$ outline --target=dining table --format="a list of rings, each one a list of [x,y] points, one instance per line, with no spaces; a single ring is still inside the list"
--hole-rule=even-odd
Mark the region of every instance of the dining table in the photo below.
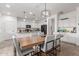
[[[41,45],[44,44],[45,40],[45,36],[30,36],[26,37],[18,38],[19,43],[21,48],[31,48],[35,46],[39,46],[40,47],[39,50],[40,53],[41,49]],[[61,35],[57,35],[56,38],[57,39],[61,38],[63,36]],[[14,47],[14,52],[16,53],[15,49]],[[15,55],[16,55],[17,54],[15,54]]]
[[[45,40],[45,37],[40,36],[36,36],[34,37],[24,37],[19,39],[20,47],[23,48],[29,48],[34,46],[43,44]]]

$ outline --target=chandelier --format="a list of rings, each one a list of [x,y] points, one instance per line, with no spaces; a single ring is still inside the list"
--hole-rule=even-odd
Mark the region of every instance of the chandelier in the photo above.
[[[42,18],[43,17],[49,17],[50,15],[50,11],[48,9],[47,11],[46,4],[45,2],[45,6],[44,10],[41,11]]]
[[[42,17],[49,17],[50,15],[49,10],[43,10],[42,13]]]

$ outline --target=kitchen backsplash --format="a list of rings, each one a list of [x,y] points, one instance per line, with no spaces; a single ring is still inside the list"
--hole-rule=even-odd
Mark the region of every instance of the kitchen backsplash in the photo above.
[[[76,27],[58,27],[58,32],[65,32],[76,33]]]

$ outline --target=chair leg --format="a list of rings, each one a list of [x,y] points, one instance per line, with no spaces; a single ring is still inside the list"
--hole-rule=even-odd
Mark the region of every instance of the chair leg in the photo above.
[[[60,44],[59,51],[60,53],[61,51],[61,46]]]
[[[61,50],[61,40],[59,40],[59,53]]]
[[[58,52],[61,52],[61,46],[60,45],[56,48],[58,48]]]
[[[16,53],[16,48],[14,46],[14,56],[18,55]]]
[[[54,51],[54,56],[57,56],[57,48],[55,48]]]

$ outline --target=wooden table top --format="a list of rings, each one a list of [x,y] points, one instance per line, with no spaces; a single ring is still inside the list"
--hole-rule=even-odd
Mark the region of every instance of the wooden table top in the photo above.
[[[45,37],[37,36],[39,37],[30,37],[22,38],[19,40],[21,48],[22,47],[23,48],[28,47],[26,48],[33,47],[34,45],[38,45],[43,43],[45,39]]]

